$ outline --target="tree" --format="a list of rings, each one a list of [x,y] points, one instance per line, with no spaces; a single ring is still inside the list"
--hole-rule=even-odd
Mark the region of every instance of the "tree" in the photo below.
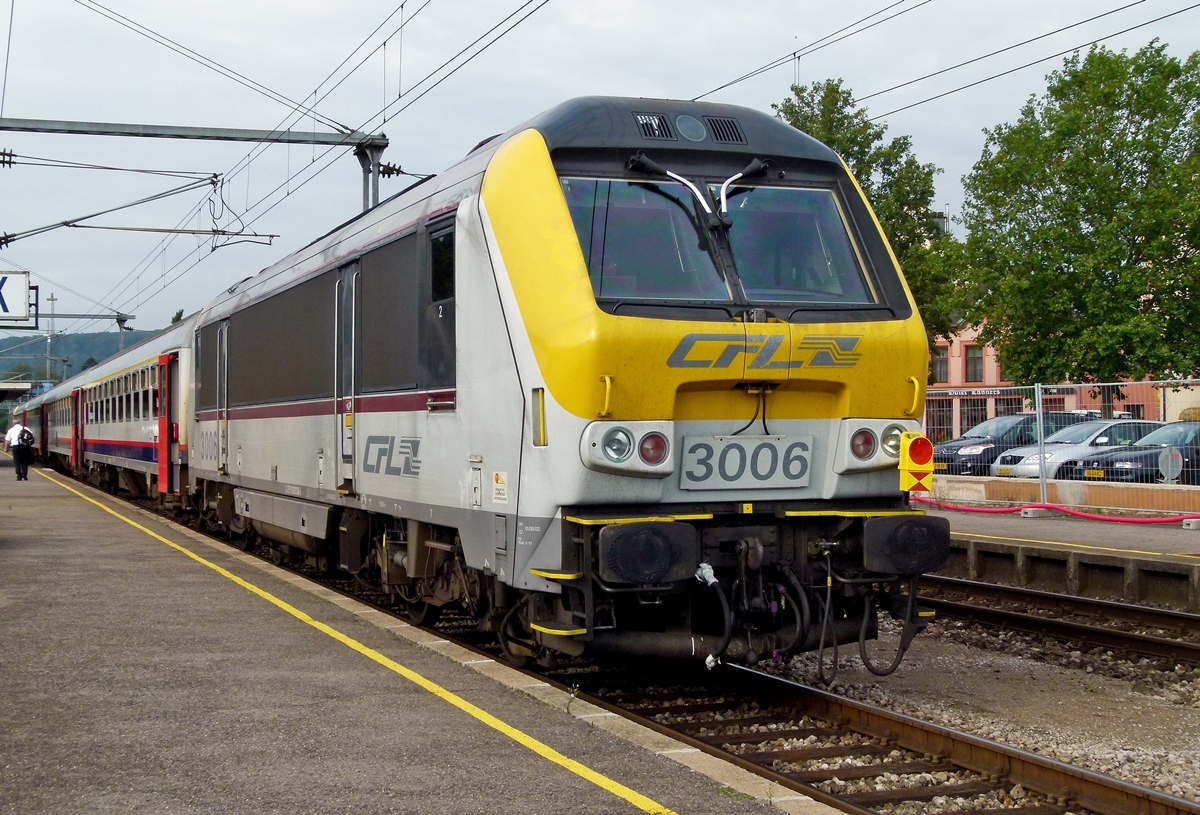
[[[923,317],[931,345],[937,336],[949,336],[956,326],[953,278],[962,247],[938,226],[931,208],[935,192],[934,176],[941,171],[932,163],[920,163],[913,153],[910,136],[899,136],[885,142],[886,125],[871,122],[866,109],[855,106],[852,92],[839,80],[830,79],[807,86],[792,85],[792,97],[772,106],[778,118],[820,140],[842,156],[868,197],[897,257]]]
[[[1200,198],[1200,53],[1180,63],[1155,40],[1131,56],[1096,46],[1085,57],[1075,54],[1049,76],[1045,95],[1027,101],[1017,122],[988,129],[982,156],[965,180],[964,222],[969,230],[965,284],[977,297],[967,316],[997,348],[1007,376],[1021,383],[1068,381],[1102,383],[1120,379],[1165,378],[1196,372],[1200,356]],[[1103,388],[1105,415],[1110,413],[1116,388]]]
[[[24,363],[20,363],[8,369],[4,376],[4,378],[10,381],[33,381],[38,377],[30,366]]]
[[[175,312],[171,319],[171,324],[177,323],[181,321],[183,316],[184,310],[181,308]]]

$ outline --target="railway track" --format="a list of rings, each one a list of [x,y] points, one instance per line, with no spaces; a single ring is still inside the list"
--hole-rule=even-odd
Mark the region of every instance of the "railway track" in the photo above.
[[[594,704],[852,815],[923,815],[1066,815],[1200,815],[1199,804],[740,666],[723,665],[711,672],[693,665],[661,664],[652,667],[573,660],[551,668],[525,669],[529,674]],[[439,635],[495,659],[500,647],[474,629],[473,621],[447,613],[434,629]],[[385,595],[368,591],[351,579],[324,577],[324,585],[403,619],[402,615],[385,605]],[[247,549],[267,561],[278,561],[266,546]],[[307,577],[319,578],[314,568],[283,566]]]
[[[940,616],[964,620],[991,627],[1019,631],[1172,662],[1176,664],[1200,665],[1200,615],[1017,587],[938,576],[926,576],[921,579],[921,604],[935,610]]]
[[[542,672],[540,676],[577,688],[585,699],[839,809],[857,815],[900,812],[983,813],[990,815],[1058,815],[1062,813],[1199,813],[1200,805],[1032,754],[746,668],[727,666],[707,677],[655,677],[653,682],[600,670],[593,677],[577,672]]]

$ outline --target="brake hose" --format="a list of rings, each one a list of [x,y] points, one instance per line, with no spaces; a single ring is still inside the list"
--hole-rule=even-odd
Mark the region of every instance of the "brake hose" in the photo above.
[[[918,576],[913,576],[910,583],[903,628],[896,654],[892,662],[885,668],[878,668],[868,656],[866,646],[866,636],[874,603],[874,592],[867,593],[864,598],[864,611],[859,634],[859,655],[865,667],[875,676],[889,676],[899,667],[916,631],[910,632],[910,627],[915,625],[914,619],[916,611]]]
[[[781,571],[787,579],[799,601],[799,612],[801,616],[801,629],[794,645],[787,653],[792,653],[798,648],[807,643],[811,626],[811,611],[805,588],[789,564],[784,563],[781,567]]]
[[[828,686],[832,684],[838,671],[838,645],[836,636],[833,637],[832,649],[833,653],[831,674],[827,678],[825,674],[825,666],[824,653],[827,633],[831,633],[832,621],[832,597],[833,577],[830,556],[826,554],[827,574],[826,596],[823,603],[821,629],[818,652],[818,679],[823,685]]]

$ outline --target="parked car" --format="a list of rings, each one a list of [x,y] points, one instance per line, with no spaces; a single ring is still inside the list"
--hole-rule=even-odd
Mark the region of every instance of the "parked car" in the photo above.
[[[1132,482],[1178,481],[1185,484],[1200,484],[1200,421],[1170,423],[1145,436],[1135,445],[1083,458],[1074,466],[1074,477],[1086,480],[1100,480]]]
[[[990,475],[990,465],[1003,453],[1013,448],[1037,442],[1037,413],[1021,413],[996,417],[975,426],[958,438],[935,446],[934,462],[935,472],[953,475]],[[1045,412],[1043,422],[1047,436],[1063,428],[1086,421],[1091,418],[1084,413]]]
[[[1036,444],[1012,449],[1000,455],[991,466],[991,475],[995,477],[1010,477],[1039,478],[1039,461],[1048,478],[1069,478],[1079,458],[1135,444],[1146,435],[1163,426],[1162,422],[1118,419],[1098,420],[1094,419],[1066,427],[1046,437],[1041,454]],[[1063,469],[1063,462],[1070,462],[1070,466]]]

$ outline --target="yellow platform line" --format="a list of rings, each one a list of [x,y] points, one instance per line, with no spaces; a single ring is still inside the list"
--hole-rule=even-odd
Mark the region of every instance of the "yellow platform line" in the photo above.
[[[1196,559],[1200,559],[1200,555],[1185,553],[1168,553],[1099,546],[1076,543],[1041,540],[992,535],[970,532],[952,532],[952,536],[964,538],[982,538],[992,540],[1039,544],[1098,551],[1137,555],[1147,557],[1178,557]]]
[[[651,815],[676,815],[672,810],[559,752],[544,743],[503,721],[421,675],[333,628],[317,620],[272,594],[151,530],[63,482],[37,470],[39,475],[223,576],[296,618],[380,665],[396,673],[551,762],[560,766]]]

